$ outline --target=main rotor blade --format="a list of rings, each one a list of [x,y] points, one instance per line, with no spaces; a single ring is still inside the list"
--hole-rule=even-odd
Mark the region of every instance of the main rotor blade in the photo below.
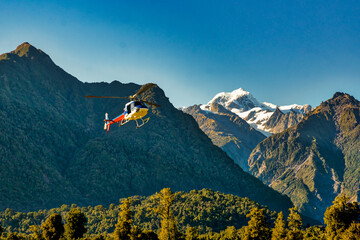
[[[131,97],[124,97],[110,96],[91,96],[87,95],[89,96],[85,96],[85,98],[119,98],[124,99],[128,99]]]
[[[136,93],[132,96],[131,97],[131,98],[135,98],[140,94],[155,86],[157,86],[156,84],[152,83],[148,83],[143,85],[142,85],[138,92]]]
[[[158,107],[160,107],[162,106],[155,103],[150,102],[142,100],[138,100],[145,103],[151,105]]]

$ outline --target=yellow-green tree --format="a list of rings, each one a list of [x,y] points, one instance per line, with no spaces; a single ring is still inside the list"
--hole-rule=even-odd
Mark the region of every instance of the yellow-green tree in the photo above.
[[[186,238],[184,239],[189,240],[198,240],[199,234],[196,228],[188,226],[186,230]]]
[[[359,240],[360,238],[360,223],[355,223],[353,222],[349,227],[349,228],[344,231],[341,235],[341,238],[339,239],[346,240]]]
[[[282,212],[278,213],[277,219],[276,219],[274,228],[272,231],[272,235],[271,240],[278,240],[285,239],[287,235],[286,222],[285,223],[283,212],[281,211]]]
[[[324,218],[324,222],[326,225],[326,238],[334,240],[340,239],[342,233],[347,230],[350,226],[352,222],[358,220],[360,213],[359,206],[357,202],[349,203],[349,198],[344,195],[340,195],[333,200],[333,205],[327,208],[325,212]]]
[[[237,229],[233,226],[229,226],[222,232],[221,233],[221,239],[226,240],[240,240],[241,238],[239,234]]]
[[[65,227],[65,234],[66,238],[70,240],[79,239],[83,237],[87,230],[85,226],[87,222],[87,220],[84,214],[84,213],[81,212],[79,208],[72,208],[67,215]]]
[[[42,240],[43,238],[42,233],[41,235],[40,227],[37,225],[30,225],[29,227],[29,231],[32,232],[31,237],[32,239],[37,240]]]
[[[325,240],[325,232],[320,228],[316,226],[311,226],[303,230],[303,239],[306,240]]]
[[[64,231],[64,226],[62,221],[62,217],[58,214],[56,213],[51,215],[46,219],[46,220],[41,226],[43,238],[46,240],[58,240],[63,235]]]
[[[252,209],[250,213],[246,215],[246,217],[250,217],[250,219],[247,226],[245,228],[244,226],[243,239],[246,240],[267,240],[271,238],[270,224],[267,222],[265,214],[265,209],[260,209],[256,207]]]
[[[25,240],[25,238],[17,233],[18,232],[12,232],[14,233],[9,233],[6,239],[7,240]]]
[[[121,212],[119,214],[118,222],[115,227],[114,235],[114,239],[117,240],[130,240],[133,221],[132,220],[132,212],[130,208],[131,204],[131,198],[127,198],[127,199],[122,200],[121,208]]]
[[[289,229],[287,233],[287,239],[290,240],[302,240],[303,238],[303,234],[300,228],[302,227],[302,220],[297,210],[297,207],[294,207],[288,210],[290,210],[290,213],[287,219],[288,223],[288,227]]]
[[[105,237],[102,235],[96,235],[96,236],[91,239],[93,240],[105,240]]]
[[[179,234],[178,231],[171,207],[172,204],[174,200],[174,195],[170,189],[171,188],[163,188],[155,197],[155,201],[157,202],[157,206],[152,210],[161,216],[161,227],[159,235],[159,239],[162,240],[175,240],[177,235]]]

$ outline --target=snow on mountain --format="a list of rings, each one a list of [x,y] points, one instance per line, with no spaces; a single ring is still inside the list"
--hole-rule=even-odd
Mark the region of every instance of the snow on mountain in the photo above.
[[[216,95],[206,106],[208,106],[207,109],[214,102],[219,104],[230,110],[234,108],[238,109],[242,111],[247,111],[255,107],[262,107],[260,106],[264,105],[257,101],[257,99],[253,97],[250,93],[246,91],[241,88],[240,88],[228,93],[230,92],[222,92]]]
[[[306,104],[305,105],[291,104],[293,105],[281,106],[278,108],[284,113],[288,113],[289,111],[293,111],[298,113],[305,114],[313,109],[312,108],[310,105]]]
[[[219,93],[211,100],[205,105],[201,105],[200,108],[205,111],[211,111],[210,107],[213,102],[217,103],[223,106],[228,110],[236,114],[247,122],[256,129],[268,136],[274,133],[273,129],[266,126],[267,121],[269,120],[277,108],[286,115],[292,113],[292,114],[303,115],[312,110],[312,107],[309,105],[301,105],[295,104],[282,106],[278,106],[274,104],[266,102],[261,103],[249,92],[241,88],[240,88],[230,92],[223,92]]]

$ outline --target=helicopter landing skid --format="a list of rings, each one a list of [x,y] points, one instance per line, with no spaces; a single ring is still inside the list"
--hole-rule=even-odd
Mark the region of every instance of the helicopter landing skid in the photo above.
[[[136,125],[136,127],[137,129],[141,127],[147,123],[149,121],[150,117],[149,117],[145,119],[141,118],[142,122],[139,126],[139,124],[137,120],[135,120],[136,122],[137,127]]]
[[[129,122],[129,120],[121,120],[119,123],[119,127],[120,127]]]

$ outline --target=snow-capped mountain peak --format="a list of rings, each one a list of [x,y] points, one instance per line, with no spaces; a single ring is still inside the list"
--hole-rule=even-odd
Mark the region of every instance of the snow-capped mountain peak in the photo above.
[[[246,111],[255,107],[260,107],[263,105],[247,91],[241,88],[240,88],[230,92],[222,92],[217,94],[206,106],[210,106],[214,102],[219,104],[230,110],[234,108],[238,109],[242,111]],[[203,108],[207,108],[209,107],[205,107]]]
[[[303,115],[312,110],[312,107],[309,105],[302,105],[294,104],[290,105],[280,106],[267,102],[260,103],[251,93],[241,88],[240,88],[230,92],[223,92],[219,93],[210,101],[205,105],[201,105],[200,108],[205,111],[211,111],[211,105],[214,103],[221,105],[230,111],[236,114],[245,120],[251,125],[260,131],[267,135],[274,133],[273,129],[269,128],[266,124],[273,114],[277,108],[283,113],[286,114],[292,112],[295,114],[299,114],[300,119]]]

